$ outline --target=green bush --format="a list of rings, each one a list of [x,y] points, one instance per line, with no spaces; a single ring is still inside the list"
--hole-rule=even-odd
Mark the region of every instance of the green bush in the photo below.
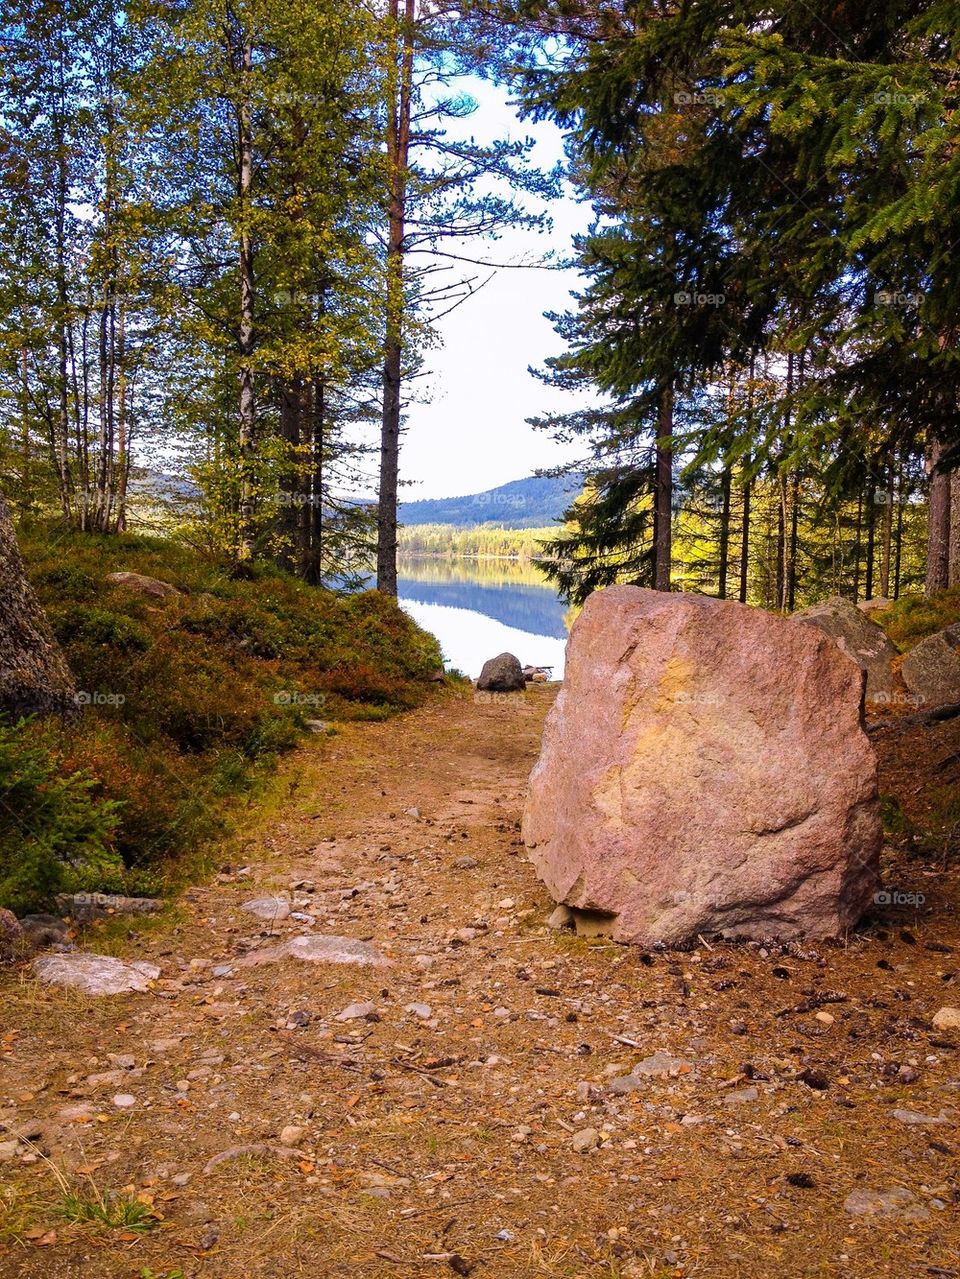
[[[56,751],[42,730],[24,721],[14,724],[0,722],[0,902],[19,913],[50,904],[56,892],[73,889],[91,878],[98,883],[107,875],[122,869],[122,863],[113,848],[113,836],[121,808],[117,803],[95,795],[97,779],[81,773],[62,774]]]
[[[895,645],[904,653],[921,640],[960,621],[960,587],[952,587],[931,596],[913,595],[903,596],[877,618]]]

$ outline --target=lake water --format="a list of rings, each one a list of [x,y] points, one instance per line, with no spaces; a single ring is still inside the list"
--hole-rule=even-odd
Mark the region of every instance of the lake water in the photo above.
[[[523,665],[551,666],[551,679],[562,679],[568,608],[531,565],[499,560],[451,560],[403,555],[399,563],[398,592],[400,605],[425,629],[433,633],[440,642],[446,666],[475,679],[487,659],[505,651],[513,652]]]

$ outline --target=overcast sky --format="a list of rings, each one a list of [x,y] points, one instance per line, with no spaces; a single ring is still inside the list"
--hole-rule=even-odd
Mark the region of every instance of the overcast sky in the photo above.
[[[527,371],[563,348],[544,312],[565,310],[578,279],[575,272],[543,269],[500,270],[482,290],[439,323],[442,345],[426,354],[430,376],[420,380],[418,395],[426,391],[430,402],[410,404],[401,456],[401,480],[413,482],[401,488],[401,501],[478,492],[570,458],[575,454],[526,424],[525,419],[548,410],[574,408],[577,400],[543,385]],[[477,81],[469,89],[480,105],[463,131],[482,141],[498,136],[537,137],[537,162],[547,169],[562,156],[561,136],[555,126],[518,120],[502,91]],[[569,252],[572,235],[587,226],[589,208],[569,198],[551,204],[553,234],[514,233],[490,245],[470,244],[469,253],[495,262],[528,260],[553,247],[562,257]]]

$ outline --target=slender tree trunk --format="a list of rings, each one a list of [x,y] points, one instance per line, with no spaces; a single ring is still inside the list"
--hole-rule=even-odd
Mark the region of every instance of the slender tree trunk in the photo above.
[[[862,547],[863,499],[862,490],[858,496],[858,501],[855,534],[853,593],[853,603],[858,603],[860,596],[860,575]]]
[[[886,484],[881,537],[882,541],[881,549],[880,593],[883,598],[890,598],[892,540],[893,526],[893,510],[895,493],[894,486],[894,470],[893,459],[889,458],[886,469]]]
[[[27,348],[23,347],[20,354],[20,430],[21,435],[20,506],[22,514],[28,513],[31,507],[31,489],[32,485],[31,462],[29,355]]]
[[[789,572],[788,556],[789,550],[787,534],[788,515],[787,481],[782,469],[784,459],[782,454],[778,474],[779,507],[778,514],[777,545],[777,608],[784,612],[787,607],[787,600]],[[783,429],[783,450],[788,449],[791,440],[792,404],[794,373],[794,353],[788,351],[785,411]]]
[[[312,499],[309,513],[308,548],[304,570],[305,579],[315,585],[320,585],[323,579],[324,502],[324,465],[326,398],[326,378],[320,377],[315,381],[312,411]]]
[[[280,386],[280,435],[287,447],[283,468],[279,484],[279,510],[277,526],[280,542],[276,557],[279,566],[293,572],[297,561],[299,519],[306,498],[301,451],[302,432],[301,428],[302,380],[301,375],[294,375]]]
[[[658,435],[655,454],[653,557],[653,582],[655,591],[669,591],[671,587],[672,541],[673,455],[673,390],[669,385],[661,388],[658,421]]]
[[[119,311],[119,324],[117,342],[117,440],[116,521],[116,532],[121,533],[126,530],[127,520],[127,494],[129,470],[129,453],[128,426],[126,408],[127,389],[126,368],[126,303],[121,301]]]
[[[60,97],[55,124],[57,132],[57,162],[55,234],[57,311],[57,386],[59,406],[59,433],[57,453],[57,468],[59,492],[62,512],[66,520],[71,518],[73,488],[69,458],[70,423],[68,357],[69,343],[69,299],[66,260],[66,225],[69,179],[67,168],[67,148],[65,134],[65,94],[63,56],[61,52],[59,89]]]
[[[934,441],[930,446],[927,459],[927,472],[929,479],[928,514],[928,528],[925,594],[930,595],[946,588],[949,581],[949,561],[951,514],[951,478],[949,473],[940,469],[938,465],[943,453],[941,441]]]
[[[250,84],[253,67],[253,44],[250,34],[244,34],[241,55],[241,92],[237,119],[238,137],[238,192],[240,224],[239,248],[240,306],[238,341],[240,364],[238,452],[240,468],[240,493],[237,559],[238,565],[245,565],[253,558],[256,491],[256,456],[257,448],[253,366],[255,349],[254,315],[255,311],[255,268],[251,221],[251,203],[253,180],[252,110],[250,99]]]
[[[752,483],[746,478],[743,485],[743,507],[741,531],[739,587],[739,601],[746,605],[749,589],[749,556],[750,548]],[[747,428],[750,440],[754,440],[754,387],[755,361],[752,355],[749,361],[747,387]],[[751,460],[748,452],[743,463],[745,471],[749,472]]]
[[[950,529],[948,563],[948,585],[952,587],[960,584],[960,469],[956,469],[950,473]]]
[[[877,488],[875,479],[871,477],[867,491],[867,530],[866,569],[864,589],[864,598],[868,600],[873,598],[875,559],[876,525],[876,500]]]
[[[721,517],[719,535],[719,568],[718,597],[726,600],[728,583],[731,504],[731,468],[729,464],[723,468],[721,476]]]
[[[92,503],[91,524],[99,532],[107,531],[108,492],[110,488],[112,436],[111,422],[113,403],[112,366],[109,337],[111,302],[108,286],[99,315],[98,338],[99,380],[99,424]]]
[[[397,519],[402,381],[406,207],[413,77],[415,0],[404,0],[404,16],[401,29],[400,0],[390,0],[389,16],[393,51],[390,63],[395,70],[395,80],[390,96],[388,120],[388,218],[386,322],[383,379],[383,398],[378,501],[377,557],[377,586],[382,593],[395,597],[397,593]]]
[[[904,499],[903,486],[903,468],[901,463],[899,470],[895,550],[894,581],[894,600],[899,599],[901,587],[902,553],[903,547]]]
[[[794,472],[791,495],[791,514],[789,548],[789,558],[787,580],[787,611],[793,612],[796,602],[797,568],[799,533],[800,494],[800,479],[799,472]]]
[[[741,530],[739,590],[739,601],[745,605],[748,597],[749,579],[749,563],[752,483],[748,480],[743,484],[743,510]]]
[[[780,610],[784,610],[786,605],[785,596],[786,566],[787,545],[786,538],[786,481],[784,475],[777,476],[778,495],[777,518],[776,569],[776,607]]]

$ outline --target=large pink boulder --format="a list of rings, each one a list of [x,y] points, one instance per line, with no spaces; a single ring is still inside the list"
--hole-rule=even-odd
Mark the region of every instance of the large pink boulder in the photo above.
[[[701,933],[760,938],[837,935],[857,922],[876,890],[881,835],[875,754],[861,727],[863,672],[825,633],[757,610],[692,594],[667,594],[623,585],[597,592],[588,599],[568,642],[564,684],[547,719],[539,761],[531,776],[522,832],[535,868],[556,900],[583,911],[603,912],[612,937],[645,945],[681,943]]]

